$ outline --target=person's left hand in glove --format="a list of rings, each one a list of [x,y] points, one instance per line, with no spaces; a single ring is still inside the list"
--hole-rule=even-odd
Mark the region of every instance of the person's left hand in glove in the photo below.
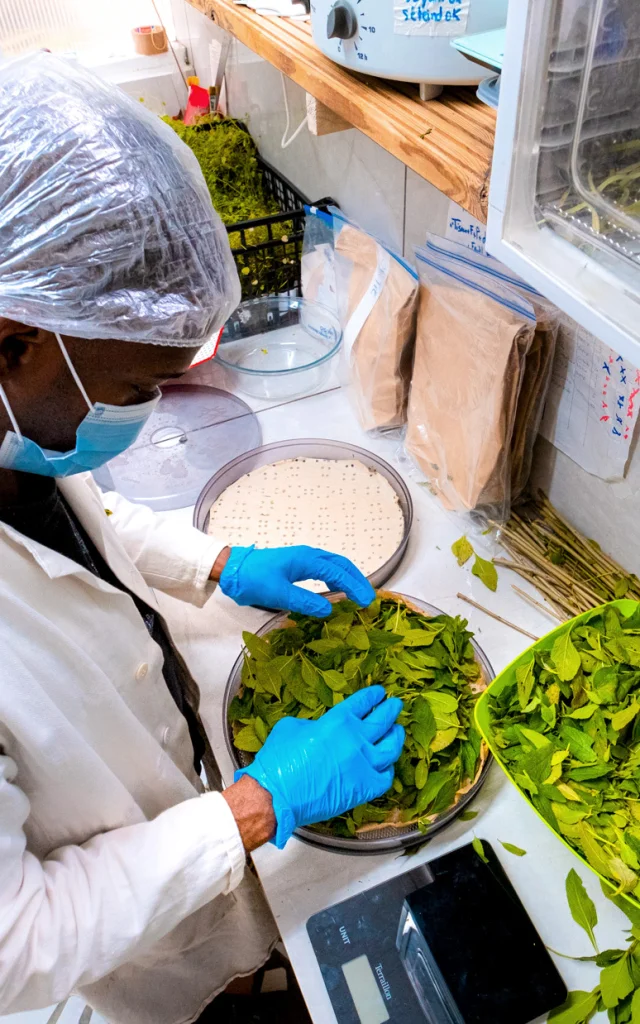
[[[211,578],[218,581],[222,591],[239,605],[251,605],[297,612],[318,617],[327,617],[331,611],[331,605],[325,598],[294,585],[309,578],[324,581],[329,590],[343,592],[352,600],[362,607],[368,606],[375,599],[375,592],[365,576],[347,558],[307,546],[296,546],[265,549],[252,547],[226,548],[213,567]]]

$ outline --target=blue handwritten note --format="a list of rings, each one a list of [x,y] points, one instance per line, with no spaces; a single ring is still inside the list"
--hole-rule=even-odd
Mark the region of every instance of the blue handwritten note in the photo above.
[[[447,224],[445,232],[445,237],[458,243],[478,253],[485,254],[486,232],[486,226],[464,210],[459,205],[452,201],[449,205]]]
[[[640,370],[563,314],[561,321],[551,382],[541,429],[541,434],[588,472],[610,482],[616,482],[624,479],[640,407]]]
[[[468,17],[470,0],[394,0],[394,32],[398,34],[440,36],[459,36],[465,34]]]

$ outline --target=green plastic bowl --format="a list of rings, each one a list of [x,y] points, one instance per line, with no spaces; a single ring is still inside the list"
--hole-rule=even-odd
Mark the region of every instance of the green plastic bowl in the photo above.
[[[500,748],[495,744],[494,740],[489,700],[491,696],[500,694],[505,687],[514,682],[516,669],[528,659],[532,651],[550,651],[556,639],[562,634],[600,614],[607,608],[612,607],[617,608],[625,619],[638,609],[639,602],[627,599],[620,599],[600,606],[578,616],[562,624],[525,650],[495,678],[481,695],[476,705],[475,712],[476,723],[496,761],[519,793],[549,830],[591,871],[604,883],[611,888],[615,888],[614,884],[590,865],[586,858],[546,821],[535,808],[525,793],[515,781],[508,767],[502,759]],[[640,907],[640,901],[630,894],[623,894],[635,907]]]

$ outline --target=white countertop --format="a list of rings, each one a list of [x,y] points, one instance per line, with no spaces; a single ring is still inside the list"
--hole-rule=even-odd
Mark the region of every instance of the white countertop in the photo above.
[[[254,853],[254,862],[312,1017],[317,1024],[335,1024],[336,1019],[306,932],[306,920],[318,911],[470,841],[474,835],[491,842],[546,945],[578,957],[592,953],[586,935],[571,919],[564,890],[568,870],[576,867],[597,907],[599,919],[596,935],[601,949],[625,945],[622,933],[627,919],[602,895],[598,879],[574,857],[540,820],[495,764],[472,807],[480,813],[473,821],[453,824],[410,859],[397,855],[353,856],[316,849],[293,838],[282,852],[269,844]],[[400,455],[398,441],[374,439],[361,432],[344,392],[336,390],[259,412],[264,443],[301,437],[321,437],[350,442],[371,450],[396,466],[404,476],[414,499],[415,519],[407,556],[385,587],[429,601],[447,612],[465,616],[497,673],[529,644],[529,640],[457,599],[458,590],[536,635],[547,633],[557,623],[519,598],[510,588],[513,582],[526,589],[522,580],[501,568],[497,593],[493,594],[464,567],[459,569],[449,547],[465,529],[463,521],[444,512]],[[225,779],[232,780],[233,768],[222,734],[222,699],[229,672],[241,649],[241,631],[257,629],[269,616],[254,609],[240,609],[218,592],[204,609],[197,610],[168,598],[161,598],[174,633],[202,689],[204,718]],[[589,990],[597,983],[598,971],[594,966],[557,958],[557,965],[569,988]],[[477,551],[491,558],[493,541],[467,529]],[[500,839],[528,850],[521,859],[504,851]],[[172,513],[178,521],[191,521],[191,509]],[[600,1014],[593,1021],[606,1021]]]

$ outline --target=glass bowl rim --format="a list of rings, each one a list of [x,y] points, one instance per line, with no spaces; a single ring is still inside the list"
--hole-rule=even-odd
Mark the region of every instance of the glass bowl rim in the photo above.
[[[336,341],[322,356],[302,366],[285,369],[253,369],[230,362],[221,355],[221,350],[224,343],[222,337],[225,328],[223,327],[217,351],[213,358],[228,370],[253,376],[286,376],[311,370],[325,363],[336,354],[343,340],[343,332],[337,314],[323,303],[309,301],[301,297],[285,296],[262,296],[242,303],[235,309],[234,314],[240,308],[288,301],[290,308],[301,307],[314,308],[326,313],[328,318],[333,322],[332,327],[336,332]]]

